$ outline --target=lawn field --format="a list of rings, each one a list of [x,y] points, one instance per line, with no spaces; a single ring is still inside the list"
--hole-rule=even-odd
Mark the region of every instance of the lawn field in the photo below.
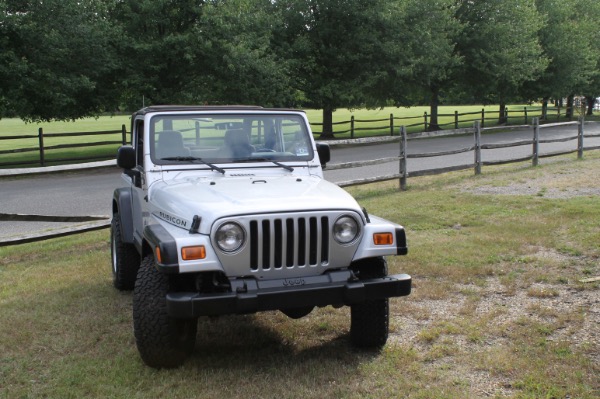
[[[132,329],[132,295],[112,288],[108,229],[39,243],[0,248],[0,398],[466,398],[599,398],[600,394],[600,283],[591,280],[600,275],[600,171],[600,152],[595,151],[578,160],[573,155],[543,160],[539,167],[517,164],[486,168],[486,174],[475,176],[469,171],[409,179],[408,191],[398,192],[398,182],[377,183],[348,189],[369,212],[405,225],[410,249],[408,256],[388,258],[390,273],[410,273],[415,287],[410,296],[390,300],[390,338],[382,351],[357,351],[349,345],[349,309],[322,308],[299,320],[292,320],[278,312],[200,320],[196,348],[190,359],[179,369],[158,371],[145,366],[138,356]]]
[[[120,144],[108,144],[100,146],[85,146],[85,144],[104,142],[119,142],[122,138],[120,131],[123,125],[129,133],[130,127],[130,115],[117,115],[82,119],[70,122],[26,123],[19,119],[0,119],[0,167],[12,167],[8,163],[31,162],[27,166],[39,166],[40,157],[39,150],[38,130],[42,127],[44,134],[44,147],[78,144],[82,147],[47,149],[45,155],[45,161],[50,165],[70,162],[61,161],[61,159],[81,157],[93,160],[97,158],[112,159]],[[424,131],[424,113],[429,113],[429,107],[418,107],[404,108],[388,107],[381,109],[338,109],[333,116],[335,138],[341,139],[388,135],[392,132],[397,136],[401,125],[405,125],[409,133]],[[441,106],[439,110],[439,123],[443,129],[454,129],[454,111],[465,115],[460,117],[459,127],[473,127],[473,120],[481,120],[481,111],[485,109],[485,125],[490,126],[497,124],[498,106],[476,106]],[[317,138],[322,130],[322,110],[305,110]],[[509,106],[509,124],[524,124],[523,105]],[[56,133],[92,132],[116,131],[118,133],[86,136],[51,137]],[[528,119],[534,116],[539,116],[541,111],[538,105],[529,106]],[[353,116],[355,120],[354,135],[350,132],[351,126],[350,121]],[[10,136],[28,136],[21,139],[2,139]],[[30,149],[26,151],[13,153],[7,152],[16,149]],[[390,128],[390,113],[394,118],[392,130]],[[549,108],[549,115],[555,114],[555,108]]]

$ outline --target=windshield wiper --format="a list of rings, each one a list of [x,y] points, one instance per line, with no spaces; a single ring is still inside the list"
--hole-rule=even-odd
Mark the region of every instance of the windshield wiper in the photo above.
[[[248,161],[268,162],[270,162],[282,168],[291,172],[295,171],[294,170],[294,168],[292,167],[273,160],[272,159],[264,158],[249,158]]]
[[[270,162],[274,163],[274,164],[283,168],[288,171],[293,172],[294,170],[294,168],[290,166],[280,163],[276,161],[270,160]]]
[[[205,161],[201,158],[190,156],[174,156],[172,157],[168,157],[160,158],[160,160],[175,161],[184,161],[199,162],[205,165],[210,167],[211,171],[216,171],[222,174],[225,174],[226,170],[213,164],[209,163]]]

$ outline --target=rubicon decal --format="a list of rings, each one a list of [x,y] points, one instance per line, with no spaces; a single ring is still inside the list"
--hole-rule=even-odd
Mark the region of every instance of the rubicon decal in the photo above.
[[[173,216],[164,212],[161,211],[157,213],[154,213],[154,215],[163,220],[169,223],[179,227],[187,228],[188,221],[187,223],[187,221],[175,216]]]

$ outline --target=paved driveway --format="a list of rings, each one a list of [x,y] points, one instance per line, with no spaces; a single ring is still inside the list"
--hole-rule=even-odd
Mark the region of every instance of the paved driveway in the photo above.
[[[110,216],[110,205],[113,190],[121,185],[121,171],[115,166],[96,169],[75,170],[63,173],[0,178],[0,213],[9,214],[32,214],[62,216],[80,216],[101,215]],[[332,164],[392,157],[397,157],[399,153],[399,142],[387,142],[378,144],[343,146],[332,146]],[[446,151],[473,146],[473,135],[463,135],[409,140],[408,147],[408,154]],[[335,170],[325,170],[326,179],[338,183],[352,180],[398,173],[398,162],[388,162],[376,165],[358,168]],[[6,238],[65,228],[74,223],[0,221],[0,241]],[[411,172],[473,163],[473,152],[432,158],[408,159],[408,171]],[[487,133],[482,136],[482,143],[504,143],[532,139],[532,129],[520,129],[506,132]],[[520,158],[531,154],[531,145],[522,147],[491,150],[484,150],[482,156],[484,161]],[[577,125],[565,126],[541,129],[540,138],[545,139],[573,136],[577,131]],[[540,145],[540,154],[576,149],[576,140],[567,142]],[[600,123],[586,125],[586,133],[600,134]],[[592,138],[585,141],[585,146],[600,146],[600,138]]]

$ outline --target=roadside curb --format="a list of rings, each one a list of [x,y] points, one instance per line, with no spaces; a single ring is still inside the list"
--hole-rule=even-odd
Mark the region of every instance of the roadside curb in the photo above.
[[[40,241],[72,235],[87,232],[109,228],[112,221],[104,219],[104,220],[62,228],[38,234],[25,235],[5,238],[0,241],[0,247],[7,246],[30,243]]]
[[[8,177],[28,175],[36,175],[52,173],[65,172],[86,169],[102,168],[116,166],[116,160],[109,160],[107,161],[101,161],[76,164],[62,165],[41,167],[27,168],[0,169],[0,177]]]
[[[5,221],[16,221],[39,222],[60,222],[64,223],[71,222],[89,222],[106,220],[111,218],[108,216],[102,215],[80,216],[53,216],[49,215],[29,214],[24,214],[0,213],[0,222]]]

